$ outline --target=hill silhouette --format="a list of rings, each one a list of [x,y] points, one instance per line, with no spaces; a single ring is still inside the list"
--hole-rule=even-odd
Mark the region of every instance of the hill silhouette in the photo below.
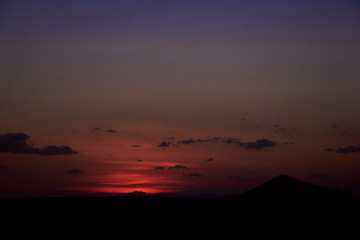
[[[312,184],[303,182],[294,178],[285,175],[281,175],[249,191],[227,198],[233,202],[244,203],[264,204],[275,203],[279,203],[279,204],[295,202],[312,203],[320,203],[344,201],[354,201],[360,199],[357,195],[340,190],[322,187]]]
[[[310,215],[316,214],[323,217],[335,215],[345,217],[350,214],[354,216],[360,213],[360,200],[358,195],[335,189],[325,188],[298,180],[284,175],[281,175],[253,189],[243,193],[231,196],[219,198],[191,198],[182,196],[178,194],[147,194],[143,192],[135,192],[127,194],[101,195],[70,197],[60,197],[0,198],[1,206],[8,206],[3,209],[4,213],[8,212],[11,216],[16,216],[16,212],[30,216],[39,214],[63,215],[74,215],[84,217],[96,216],[105,217],[109,214],[123,216],[131,218],[146,214],[147,216],[160,215],[171,217],[177,216],[186,218],[194,215],[206,220],[213,219],[214,215],[223,218],[234,216],[247,216],[250,220],[259,215],[276,216],[282,214],[287,217]]]

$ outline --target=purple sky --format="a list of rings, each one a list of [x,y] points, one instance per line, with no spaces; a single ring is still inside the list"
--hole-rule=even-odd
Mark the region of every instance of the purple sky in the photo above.
[[[184,191],[227,193],[241,192],[279,174],[286,174],[314,183],[360,193],[360,94],[360,3],[354,0],[254,1],[219,0],[167,1],[112,1],[48,0],[30,1],[0,1],[0,190],[15,191],[65,191],[72,190],[118,192],[139,190],[147,192]],[[27,140],[12,140],[4,136],[8,133],[29,135]],[[264,146],[262,139],[270,141],[275,146]],[[16,151],[8,148],[10,143],[17,146]],[[195,140],[190,144],[182,144],[184,140]],[[78,154],[62,154],[73,150]],[[167,146],[159,147],[164,140]],[[171,168],[178,165],[187,168]]]

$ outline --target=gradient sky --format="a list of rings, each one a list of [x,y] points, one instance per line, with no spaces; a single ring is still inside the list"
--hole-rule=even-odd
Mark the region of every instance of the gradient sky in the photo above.
[[[177,192],[226,194],[242,192],[280,174],[286,174],[308,182],[360,193],[360,3],[356,0],[237,0],[123,0],[67,0],[7,1],[0,1],[0,187],[0,191],[33,192],[85,191],[106,192]],[[31,152],[6,150],[7,133],[29,135],[26,145]],[[78,153],[72,154],[45,152],[46,147],[65,145]],[[263,146],[261,138],[274,144]]]

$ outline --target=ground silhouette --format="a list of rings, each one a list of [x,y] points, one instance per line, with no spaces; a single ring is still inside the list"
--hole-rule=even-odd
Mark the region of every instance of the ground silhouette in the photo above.
[[[233,203],[262,204],[282,204],[294,202],[306,204],[317,203],[325,204],[328,203],[334,203],[344,201],[352,202],[360,199],[357,195],[340,190],[322,187],[312,184],[303,182],[294,178],[285,175],[281,175],[253,189],[238,195],[233,196],[226,198]]]
[[[190,198],[175,194],[148,194],[141,192],[136,192],[128,194],[96,196],[68,197],[44,197],[22,198],[0,198],[4,212],[14,216],[25,213],[29,216],[36,216],[43,214],[47,216],[72,216],[84,218],[114,216],[131,219],[141,216],[161,216],[169,218],[199,218],[204,221],[233,218],[260,220],[258,216],[282,216],[287,218],[315,216],[322,219],[332,219],[336,216],[340,216],[340,219],[350,219],[357,216],[360,212],[359,196],[354,194],[335,189],[326,188],[303,182],[287,176],[281,175],[249,191],[233,196],[218,198]]]

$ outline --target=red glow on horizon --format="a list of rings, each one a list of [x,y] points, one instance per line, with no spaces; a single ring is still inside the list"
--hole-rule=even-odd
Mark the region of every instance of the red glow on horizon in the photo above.
[[[99,193],[123,193],[140,192],[144,192],[150,194],[160,193],[165,192],[178,192],[183,190],[184,183],[180,181],[171,178],[171,177],[152,175],[148,174],[122,173],[118,173],[116,174],[112,174],[93,177],[91,178],[96,181],[93,186],[86,187],[86,191],[94,192]]]
[[[173,189],[166,186],[162,186],[164,187],[138,187],[128,188],[130,187],[125,188],[113,187],[109,187],[95,188],[91,190],[92,192],[101,193],[126,193],[139,192],[143,192],[149,194],[166,193],[173,192],[177,192],[181,190],[177,189]]]

